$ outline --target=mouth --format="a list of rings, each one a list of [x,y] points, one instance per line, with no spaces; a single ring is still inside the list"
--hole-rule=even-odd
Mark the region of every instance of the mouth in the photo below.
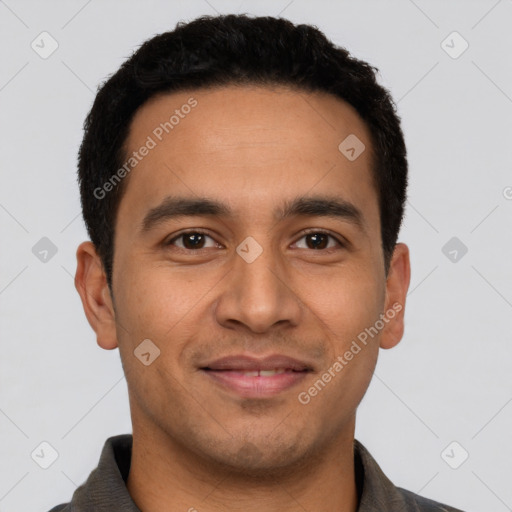
[[[277,355],[264,358],[259,358],[243,355],[222,358],[207,364],[200,369],[210,380],[226,390],[246,398],[265,398],[274,396],[295,386],[305,378],[307,374],[313,371],[313,367],[309,364],[286,356]]]

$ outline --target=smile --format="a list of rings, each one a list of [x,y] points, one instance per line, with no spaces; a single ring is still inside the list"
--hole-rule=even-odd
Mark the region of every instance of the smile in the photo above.
[[[248,371],[238,370],[220,370],[202,369],[202,372],[212,381],[224,389],[245,398],[266,398],[271,397],[290,389],[302,381],[309,372],[306,370],[293,370],[281,368],[272,370],[252,370]]]

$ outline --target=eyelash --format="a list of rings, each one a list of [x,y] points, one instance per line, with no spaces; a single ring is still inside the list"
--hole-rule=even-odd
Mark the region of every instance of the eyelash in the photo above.
[[[328,231],[323,230],[319,229],[311,228],[303,232],[301,236],[297,241],[301,239],[310,234],[321,234],[326,235],[332,239],[340,246],[336,248],[322,249],[314,250],[316,249],[309,249],[312,251],[326,252],[331,251],[334,249],[338,249],[345,248],[346,244],[342,242],[339,238]],[[200,234],[205,235],[209,237],[213,240],[215,239],[207,232],[201,229],[190,229],[179,234],[175,236],[171,239],[164,243],[165,246],[172,246],[175,241],[188,234]],[[180,250],[191,253],[195,253],[199,252],[203,250],[207,250],[209,248],[194,249],[190,249],[178,247],[176,248]]]

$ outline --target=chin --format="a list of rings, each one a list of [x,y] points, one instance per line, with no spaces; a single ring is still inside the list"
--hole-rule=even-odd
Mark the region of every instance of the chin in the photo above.
[[[236,447],[233,438],[228,439],[223,447],[220,443],[215,443],[216,448],[215,453],[209,453],[207,456],[211,464],[217,465],[217,469],[235,477],[255,479],[262,483],[266,481],[274,483],[276,478],[282,478],[287,475],[296,475],[298,470],[311,462],[311,454],[317,452],[313,446],[307,448],[296,440],[288,439],[277,439],[271,440],[266,436],[260,440],[252,439],[248,441],[240,441]]]

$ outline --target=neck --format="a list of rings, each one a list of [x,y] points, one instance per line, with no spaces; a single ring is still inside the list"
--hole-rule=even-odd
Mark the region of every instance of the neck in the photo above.
[[[353,423],[351,431],[335,440],[321,453],[312,454],[293,467],[285,467],[274,470],[267,469],[259,473],[243,474],[239,471],[208,460],[180,445],[163,432],[133,429],[133,446],[130,470],[126,488],[137,506],[145,512],[162,512],[179,510],[191,512],[252,512],[264,510],[270,512],[335,510],[341,512],[356,512],[358,504],[354,465],[353,436]]]

